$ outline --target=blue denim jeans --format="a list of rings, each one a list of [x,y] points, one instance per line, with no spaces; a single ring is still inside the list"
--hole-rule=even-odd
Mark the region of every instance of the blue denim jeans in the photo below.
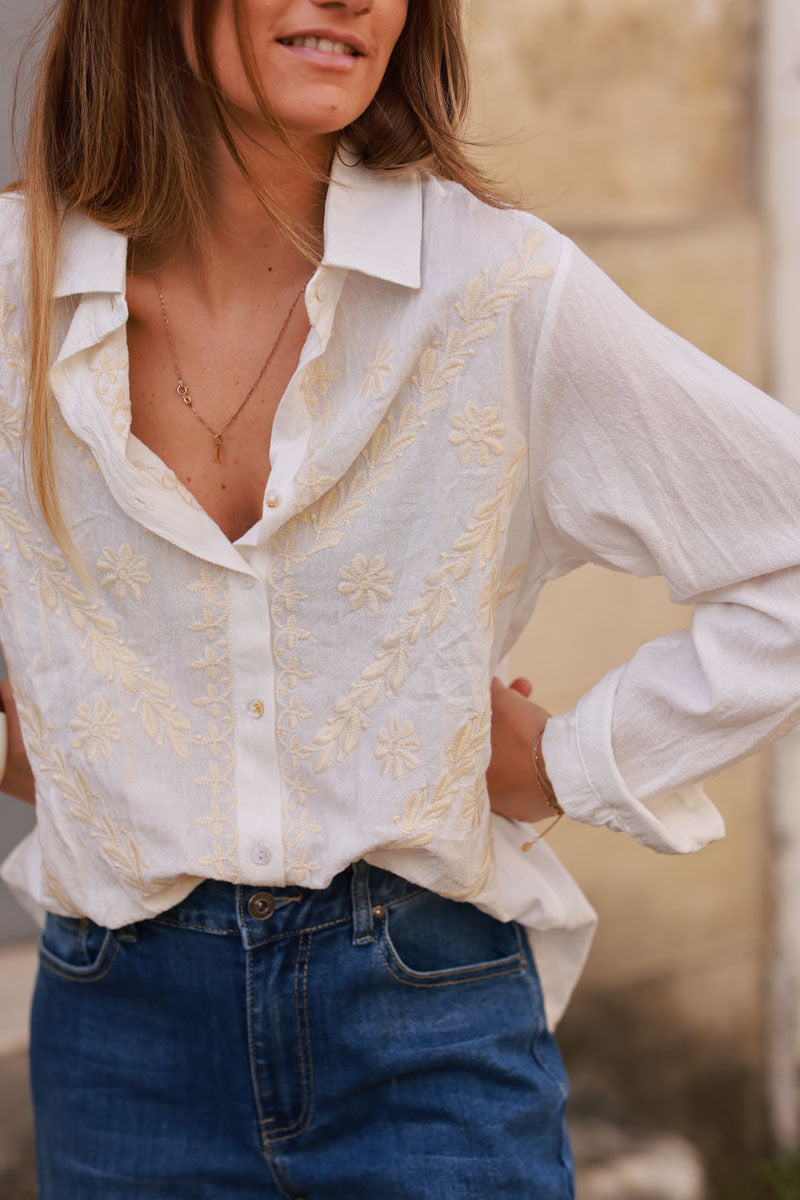
[[[41,1200],[427,1200],[529,1200],[571,1200],[574,1194],[572,1161],[564,1121],[566,1081],[557,1047],[546,1029],[539,980],[522,929],[502,922],[359,861],[319,891],[293,887],[262,889],[207,880],[178,905],[155,918],[112,931],[85,920],[49,916],[41,941],[41,963],[32,1012],[31,1062]]]

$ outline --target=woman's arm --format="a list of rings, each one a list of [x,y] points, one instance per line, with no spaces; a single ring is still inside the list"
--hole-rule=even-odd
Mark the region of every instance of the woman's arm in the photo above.
[[[695,607],[692,628],[650,641],[586,693],[572,711],[549,719],[541,742],[549,774],[568,816],[628,833],[653,849],[685,853],[723,835],[723,823],[701,788],[702,781],[775,739],[800,721],[800,419],[646,315],[576,248],[568,244],[557,274],[539,346],[530,410],[530,476],[534,525],[554,576],[589,561],[641,576],[660,574],[668,581],[672,600]]]
[[[7,719],[8,753],[5,771],[0,782],[0,791],[30,804],[35,804],[35,788],[34,777],[24,748],[18,712],[9,680],[0,681],[0,700]]]

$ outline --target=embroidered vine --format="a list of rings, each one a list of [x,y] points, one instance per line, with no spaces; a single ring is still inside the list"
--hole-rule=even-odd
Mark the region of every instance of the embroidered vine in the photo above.
[[[56,616],[66,615],[74,629],[85,635],[80,650],[87,651],[96,672],[109,682],[118,677],[124,689],[135,697],[131,710],[137,714],[146,735],[158,745],[163,746],[167,740],[175,754],[182,759],[189,757],[185,736],[191,725],[172,700],[169,685],[153,678],[151,669],[140,664],[137,656],[120,635],[120,626],[116,620],[102,613],[98,604],[92,602],[72,578],[65,559],[59,553],[49,550],[12,505],[8,492],[0,488],[0,542],[6,550],[15,546],[20,556],[32,569],[31,586],[37,586],[44,609]]]
[[[235,818],[237,801],[235,786],[235,747],[234,738],[235,716],[231,700],[233,680],[230,664],[230,642],[228,630],[230,607],[226,570],[204,564],[199,578],[187,585],[187,592],[202,598],[203,605],[201,615],[189,624],[188,629],[202,638],[202,654],[191,663],[191,670],[201,676],[205,686],[193,703],[208,714],[206,732],[194,734],[193,743],[209,755],[205,772],[194,779],[194,785],[210,793],[208,810],[196,819],[196,824],[210,832],[210,848],[197,861],[203,873],[213,873],[215,877],[237,882],[239,877],[237,854],[238,832]]]
[[[52,727],[46,723],[41,712],[29,696],[15,690],[15,697],[20,718],[26,737],[26,746],[42,771],[47,773],[61,794],[71,816],[87,826],[93,839],[97,841],[104,856],[122,882],[147,894],[154,886],[154,882],[146,879],[145,875],[151,864],[143,859],[137,841],[123,828],[118,829],[108,815],[103,812],[99,797],[92,790],[84,772],[71,763],[60,748],[49,744]],[[61,904],[61,896],[55,895]]]
[[[398,621],[393,631],[381,639],[382,650],[361,672],[360,678],[350,684],[350,692],[334,702],[334,715],[314,735],[312,740],[319,749],[314,760],[314,772],[321,773],[329,766],[335,750],[337,761],[341,762],[358,747],[361,732],[368,728],[366,713],[384,696],[389,697],[401,689],[411,664],[411,649],[424,636],[429,636],[444,624],[451,609],[456,604],[455,585],[467,578],[477,563],[482,571],[496,554],[503,529],[503,514],[510,506],[518,486],[522,463],[527,453],[527,446],[523,446],[513,455],[497,487],[495,497],[477,505],[467,531],[454,540],[449,551],[443,552],[441,565],[429,571],[420,594]]]

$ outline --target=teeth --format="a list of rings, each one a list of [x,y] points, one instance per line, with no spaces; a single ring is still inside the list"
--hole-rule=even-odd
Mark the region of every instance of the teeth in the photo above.
[[[298,36],[286,39],[280,39],[286,44],[318,50],[325,53],[356,55],[356,51],[350,46],[343,42],[333,42],[329,39],[312,36]]]

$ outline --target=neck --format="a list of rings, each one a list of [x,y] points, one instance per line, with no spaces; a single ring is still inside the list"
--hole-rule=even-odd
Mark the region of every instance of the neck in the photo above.
[[[291,286],[311,274],[313,264],[274,219],[265,212],[252,187],[234,161],[218,131],[209,140],[210,150],[207,171],[207,183],[210,202],[207,253],[200,258],[188,252],[166,255],[169,273],[191,274],[195,293],[211,310],[235,304],[238,297],[259,287]],[[318,139],[304,148],[299,159],[275,134],[265,146],[262,132],[259,146],[247,140],[243,148],[251,178],[277,216],[298,233],[318,261],[322,255],[326,181],[334,146],[333,138]]]

